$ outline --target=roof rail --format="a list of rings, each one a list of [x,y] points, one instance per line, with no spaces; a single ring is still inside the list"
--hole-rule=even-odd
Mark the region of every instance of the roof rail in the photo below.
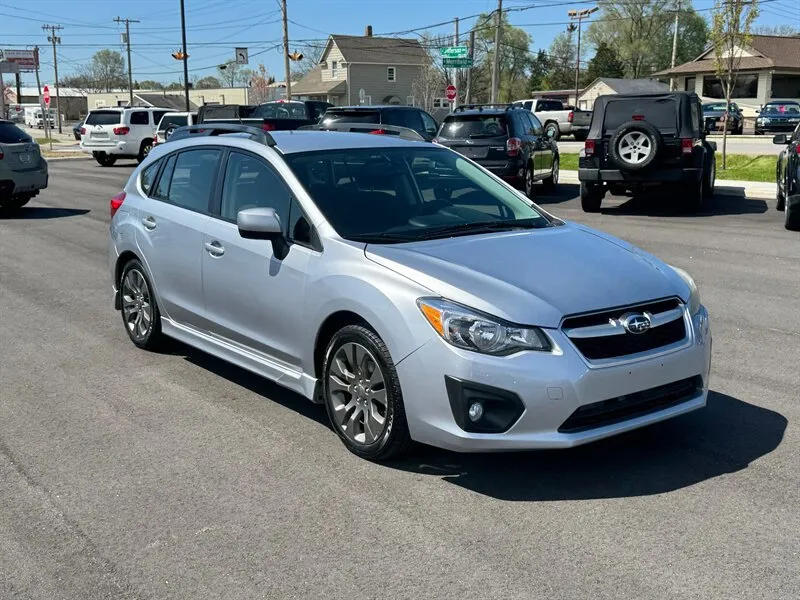
[[[476,110],[480,111],[484,109],[503,109],[507,110],[521,108],[511,103],[488,103],[484,104],[465,104],[457,106],[454,110],[454,112],[461,112],[467,110]]]
[[[240,124],[218,123],[209,122],[205,123],[177,128],[170,137],[170,141],[174,140],[176,135],[178,135],[178,139],[188,137],[192,135],[218,136],[228,134],[248,134],[256,141],[271,147],[277,146],[274,138],[267,132],[258,127],[249,125]]]
[[[318,124],[303,126],[297,130],[304,130],[327,131],[373,134],[396,136],[402,139],[417,141],[426,141],[424,137],[418,132],[412,129],[404,127],[385,124],[378,124],[358,122],[336,122],[332,123]]]

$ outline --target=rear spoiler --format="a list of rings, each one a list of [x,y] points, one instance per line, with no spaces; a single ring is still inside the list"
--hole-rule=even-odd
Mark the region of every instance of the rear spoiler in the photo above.
[[[403,139],[414,141],[427,141],[421,134],[414,130],[406,127],[383,124],[378,124],[354,122],[338,122],[334,123],[309,125],[298,128],[298,130],[332,131],[397,136]]]

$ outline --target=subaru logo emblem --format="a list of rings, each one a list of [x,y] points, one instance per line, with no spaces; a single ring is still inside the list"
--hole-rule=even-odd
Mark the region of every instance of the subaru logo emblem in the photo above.
[[[638,313],[626,315],[620,318],[620,323],[627,332],[634,334],[643,334],[651,328],[651,319],[645,314]]]

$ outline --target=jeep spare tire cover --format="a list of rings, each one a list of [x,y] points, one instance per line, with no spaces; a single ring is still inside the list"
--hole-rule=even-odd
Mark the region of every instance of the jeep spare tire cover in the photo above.
[[[643,170],[653,163],[660,151],[662,142],[660,132],[654,127],[645,121],[629,121],[616,129],[611,136],[609,146],[609,154],[613,163],[621,169],[630,171]]]

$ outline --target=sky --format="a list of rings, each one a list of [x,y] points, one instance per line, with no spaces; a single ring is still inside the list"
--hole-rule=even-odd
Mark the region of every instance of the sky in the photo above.
[[[62,42],[58,49],[59,76],[67,75],[89,61],[94,52],[106,48],[126,51],[121,36],[125,26],[112,21],[116,17],[140,20],[131,24],[132,63],[134,80],[178,81],[183,66],[170,55],[181,46],[179,0],[134,0],[127,2],[112,0],[0,0],[0,47],[23,48],[40,45],[43,84],[53,81],[52,48],[41,25],[60,24]],[[497,0],[288,0],[290,51],[299,50],[306,44],[322,44],[329,33],[363,35],[366,25],[372,25],[375,35],[398,33],[413,29],[418,31],[400,37],[413,37],[426,30],[432,33],[453,33],[453,17],[459,17],[462,37],[475,22],[477,15],[495,9]],[[248,47],[251,69],[263,62],[270,74],[282,81],[284,72],[281,50],[282,30],[279,0],[185,0],[190,76],[215,75],[217,65],[233,59],[235,47]],[[532,50],[548,47],[554,37],[566,27],[567,9],[591,6],[587,0],[577,0],[572,3],[552,0],[504,0],[511,25],[520,26],[533,37]],[[800,0],[763,0],[758,24],[774,25],[794,22],[800,26]],[[714,0],[694,0],[695,9],[707,16]],[[34,85],[34,74],[24,74],[25,85]]]

